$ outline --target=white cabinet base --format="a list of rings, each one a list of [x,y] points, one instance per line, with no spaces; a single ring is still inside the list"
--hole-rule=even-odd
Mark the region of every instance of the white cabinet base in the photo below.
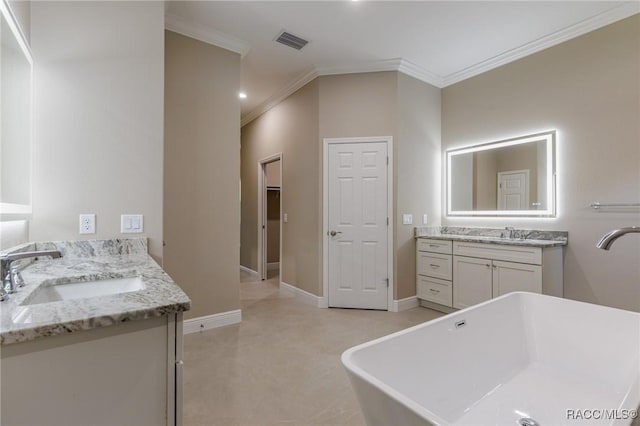
[[[175,316],[165,316],[44,338],[26,342],[2,346],[0,367],[1,381],[1,425],[47,425],[173,425],[175,421],[175,379],[172,375],[175,370],[175,341],[170,343],[169,327],[176,325]]]

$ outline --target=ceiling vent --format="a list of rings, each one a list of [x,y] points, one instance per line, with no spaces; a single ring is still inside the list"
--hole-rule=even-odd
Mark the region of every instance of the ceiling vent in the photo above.
[[[289,33],[283,30],[276,39],[275,41],[287,46],[291,47],[297,50],[301,50],[308,42],[308,41]]]

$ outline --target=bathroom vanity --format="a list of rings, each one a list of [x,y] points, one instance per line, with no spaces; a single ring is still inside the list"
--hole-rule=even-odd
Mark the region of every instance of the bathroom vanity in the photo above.
[[[449,313],[456,309],[462,309],[514,291],[525,291],[559,297],[563,297],[563,246],[567,244],[567,233],[558,231],[525,231],[521,230],[447,227],[431,227],[427,228],[416,228],[416,291],[422,305],[430,308]]]
[[[1,424],[60,425],[168,425],[181,424],[182,350],[182,313],[190,308],[190,299],[154,261],[147,253],[146,238],[123,240],[85,241],[29,244],[17,250],[59,250],[63,254],[59,260],[40,259],[23,267],[21,274],[26,285],[0,304],[0,324]]]

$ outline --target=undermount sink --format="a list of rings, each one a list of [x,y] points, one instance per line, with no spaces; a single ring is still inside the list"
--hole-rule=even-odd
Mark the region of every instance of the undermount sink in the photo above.
[[[69,282],[53,285],[49,285],[43,284],[32,293],[21,305],[33,305],[58,301],[88,298],[118,294],[139,291],[146,287],[139,276],[132,277],[114,278],[89,281],[83,281]]]

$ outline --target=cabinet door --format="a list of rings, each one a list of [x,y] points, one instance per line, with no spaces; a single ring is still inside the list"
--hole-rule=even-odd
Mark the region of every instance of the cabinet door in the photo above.
[[[526,291],[536,293],[542,293],[542,277],[541,266],[509,262],[497,261],[493,261],[493,298],[510,292],[519,291]]]
[[[458,256],[453,256],[453,307],[460,309],[488,300],[492,298],[492,275],[491,260]]]

